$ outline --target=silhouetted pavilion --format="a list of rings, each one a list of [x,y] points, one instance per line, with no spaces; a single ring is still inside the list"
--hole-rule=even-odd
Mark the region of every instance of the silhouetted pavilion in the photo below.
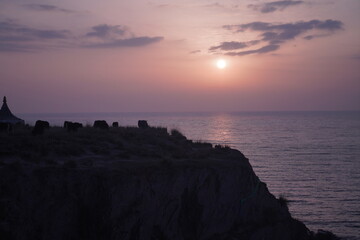
[[[4,123],[19,124],[23,124],[25,123],[24,120],[21,119],[13,115],[10,110],[8,106],[7,105],[7,101],[5,95],[3,99],[3,104],[0,110],[0,123]]]

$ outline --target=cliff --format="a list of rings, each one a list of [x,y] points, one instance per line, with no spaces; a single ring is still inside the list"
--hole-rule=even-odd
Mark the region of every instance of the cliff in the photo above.
[[[176,130],[170,134],[163,128],[140,129],[136,128],[114,128],[107,130],[84,128],[75,133],[68,133],[60,128],[52,128],[42,136],[31,136],[29,129],[23,129],[10,135],[0,135],[0,233],[1,239],[17,239],[21,240],[42,239],[76,239],[167,240],[278,239],[316,239],[315,235],[308,230],[304,224],[292,218],[285,203],[273,196],[255,174],[248,160],[239,151],[222,146],[213,146],[207,143],[189,141]]]

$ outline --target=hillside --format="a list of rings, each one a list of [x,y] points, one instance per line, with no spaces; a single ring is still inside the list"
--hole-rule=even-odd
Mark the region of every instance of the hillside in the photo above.
[[[187,139],[179,132],[173,129],[169,134],[166,128],[148,128],[122,127],[105,130],[84,127],[75,132],[68,132],[62,128],[53,127],[45,131],[44,135],[32,136],[30,127],[15,129],[12,134],[0,133],[0,235],[5,239],[115,239],[188,240],[207,239],[211,240],[232,239],[332,239],[330,233],[324,232],[316,234],[309,231],[305,225],[291,217],[285,200],[275,198],[255,174],[247,158],[240,152],[225,146],[213,146],[209,143],[195,142]]]

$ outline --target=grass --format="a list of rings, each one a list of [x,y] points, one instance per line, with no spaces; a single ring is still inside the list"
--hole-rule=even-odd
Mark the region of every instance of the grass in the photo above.
[[[62,165],[67,168],[75,168],[79,166],[93,166],[89,162],[85,163],[82,159],[87,158],[99,159],[115,161],[118,160],[138,160],[142,159],[153,160],[157,160],[168,163],[172,161],[187,159],[195,160],[213,158],[219,158],[218,152],[231,152],[229,147],[217,145],[214,148],[210,143],[200,142],[194,142],[186,138],[180,131],[173,129],[169,133],[166,128],[160,127],[153,127],[142,129],[135,127],[111,127],[107,130],[97,129],[87,126],[78,130],[77,132],[67,132],[63,127],[51,127],[45,131],[43,135],[35,136],[31,134],[32,127],[25,126],[15,128],[12,133],[0,133],[0,161],[4,164],[12,159],[33,164]]]
[[[280,195],[277,200],[278,200],[279,204],[282,206],[288,207],[290,202],[291,201],[287,199],[284,195]]]

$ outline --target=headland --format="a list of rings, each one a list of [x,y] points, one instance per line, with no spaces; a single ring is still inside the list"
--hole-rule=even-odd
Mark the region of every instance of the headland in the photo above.
[[[277,198],[270,193],[265,183],[256,176],[248,160],[240,151],[224,146],[189,140],[177,130],[169,131],[165,128],[142,125],[138,127],[96,127],[83,127],[75,128],[49,127],[45,125],[41,132],[35,132],[36,127],[24,126],[14,127],[10,133],[0,133],[0,235],[5,239],[116,239],[134,240],[138,239],[179,240],[266,239],[270,240],[281,239],[338,239],[334,235],[327,231],[312,232],[301,222],[291,217],[286,199]]]

